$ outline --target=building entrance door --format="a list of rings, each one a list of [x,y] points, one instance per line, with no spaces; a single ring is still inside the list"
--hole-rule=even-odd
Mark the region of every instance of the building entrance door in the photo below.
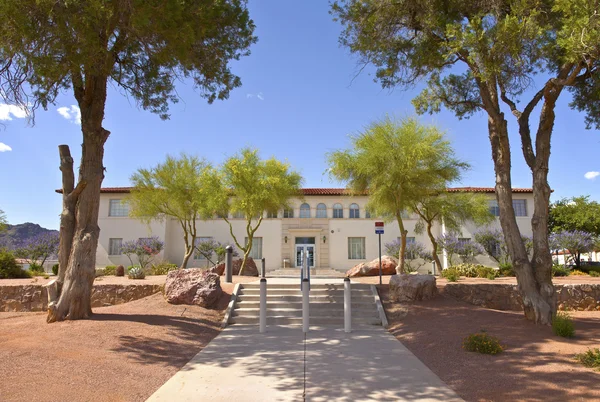
[[[315,257],[316,253],[315,238],[313,237],[297,237],[295,242],[296,262],[296,267],[302,267],[303,265],[304,251],[308,252],[308,262],[309,268],[315,268]]]

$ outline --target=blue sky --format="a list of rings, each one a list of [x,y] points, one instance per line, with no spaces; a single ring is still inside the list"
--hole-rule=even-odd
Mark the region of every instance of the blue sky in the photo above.
[[[105,148],[105,186],[128,186],[130,174],[140,167],[150,167],[164,160],[165,155],[184,152],[200,155],[217,165],[244,146],[258,147],[263,157],[275,156],[288,161],[305,177],[305,187],[341,186],[326,175],[325,153],[350,145],[348,135],[358,132],[368,123],[389,113],[400,116],[414,114],[411,100],[420,89],[387,91],[373,82],[372,71],[366,70],[357,76],[356,58],[338,45],[339,25],[332,20],[325,1],[305,1],[251,0],[249,6],[259,40],[252,48],[250,56],[232,64],[233,71],[242,78],[243,86],[233,91],[229,99],[209,105],[186,83],[179,84],[180,103],[171,107],[171,119],[167,121],[141,109],[114,88],[109,89],[104,127],[112,132]],[[57,145],[68,143],[77,163],[80,156],[81,132],[70,106],[76,103],[71,93],[65,93],[46,111],[37,111],[35,127],[27,126],[25,119],[15,116],[19,111],[0,104],[0,162],[0,209],[4,210],[10,223],[34,222],[57,230],[62,198],[53,191],[61,185]],[[586,194],[600,201],[600,177],[586,180],[585,173],[600,171],[600,137],[597,131],[585,129],[582,115],[567,108],[569,95],[565,94],[558,104],[550,168],[550,185],[554,190],[553,199]],[[494,175],[485,117],[482,113],[461,122],[449,111],[419,117],[425,123],[434,123],[446,131],[459,157],[471,163],[472,168],[457,185],[494,186]],[[531,187],[531,175],[523,160],[518,137],[513,135],[513,186]],[[511,131],[516,134],[511,115]]]

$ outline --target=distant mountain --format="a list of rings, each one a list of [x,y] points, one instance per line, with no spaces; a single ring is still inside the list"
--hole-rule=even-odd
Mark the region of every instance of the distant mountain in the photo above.
[[[5,246],[9,248],[13,248],[18,247],[18,245],[31,238],[43,233],[58,233],[58,231],[44,228],[37,224],[28,222],[23,224],[11,225],[7,225],[7,230],[1,233],[0,234],[0,246]]]

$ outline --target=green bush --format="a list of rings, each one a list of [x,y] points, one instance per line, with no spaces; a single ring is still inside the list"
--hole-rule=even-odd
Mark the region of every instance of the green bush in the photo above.
[[[512,263],[508,262],[510,263],[503,263],[499,264],[499,271],[500,275],[509,277],[515,276],[515,272],[513,268]]]
[[[596,272],[596,273],[600,274],[600,266],[582,264],[579,269],[582,271],[587,273],[591,275],[592,272]],[[593,275],[596,276],[598,275]]]
[[[132,266],[128,271],[128,278],[131,279],[144,279],[146,275],[144,271],[141,267],[137,266]]]
[[[600,272],[596,271],[589,271],[589,275],[592,277],[600,277]]]
[[[104,275],[115,275],[117,266],[113,265],[106,265],[108,266],[104,267]]]
[[[484,266],[480,266],[476,268],[477,273],[477,277],[482,278],[488,278],[493,277],[494,280],[499,273],[499,271],[493,268]]]
[[[21,278],[27,278],[31,277],[31,273],[22,269],[17,263],[14,256],[11,252],[4,250],[0,250],[0,279]]]
[[[178,269],[178,265],[170,263],[166,261],[163,261],[152,265],[150,269],[150,274],[153,275],[165,275],[169,273],[170,271]]]
[[[43,266],[35,262],[32,262],[29,266],[29,271],[33,274],[43,274],[44,272]]]
[[[105,273],[104,268],[96,268],[95,271],[95,277],[101,277],[105,275]]]
[[[466,263],[462,263],[457,265],[452,266],[451,268],[456,270],[460,276],[471,278],[487,278],[491,274],[495,275],[497,271],[493,268],[489,267],[479,264]]]
[[[504,349],[497,338],[493,337],[482,331],[478,333],[472,334],[463,339],[463,348],[468,351],[476,352],[484,354],[488,354],[495,355],[502,352]]]
[[[458,271],[453,267],[452,267],[442,270],[441,275],[441,276],[446,279],[450,282],[454,282],[459,280],[460,279],[460,275]]]
[[[575,356],[575,359],[588,368],[592,368],[596,369],[600,371],[600,350],[598,347],[593,349],[589,349],[585,352]]]
[[[59,265],[60,264],[54,264],[52,267],[52,271],[54,275],[58,275]]]
[[[562,265],[554,264],[552,267],[552,276],[555,277],[564,277],[569,275],[570,273],[570,269],[563,266]]]
[[[493,273],[489,273],[491,274],[488,274],[487,279],[491,280],[495,280],[497,276],[497,275]]]
[[[559,312],[553,317],[552,324],[552,328],[554,333],[559,336],[567,338],[571,338],[575,336],[575,330],[573,322],[569,314],[564,312]]]

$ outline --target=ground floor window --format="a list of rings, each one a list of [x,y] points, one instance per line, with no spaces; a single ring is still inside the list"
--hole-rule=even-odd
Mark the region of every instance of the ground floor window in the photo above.
[[[348,237],[348,259],[366,259],[365,246],[365,237]]]
[[[263,246],[263,238],[261,237],[253,237],[252,242],[252,248],[250,253],[249,256],[250,257],[255,260],[259,260],[263,258],[262,248]],[[248,239],[246,236],[245,240],[245,244],[248,245]]]
[[[110,238],[109,241],[109,255],[122,255],[121,251],[123,239],[121,238]]]
[[[206,241],[210,241],[213,237],[196,237],[194,241],[194,247],[196,247],[201,243]],[[196,260],[206,260],[206,257],[202,254],[198,252],[196,248],[194,250],[194,254],[193,259]]]

